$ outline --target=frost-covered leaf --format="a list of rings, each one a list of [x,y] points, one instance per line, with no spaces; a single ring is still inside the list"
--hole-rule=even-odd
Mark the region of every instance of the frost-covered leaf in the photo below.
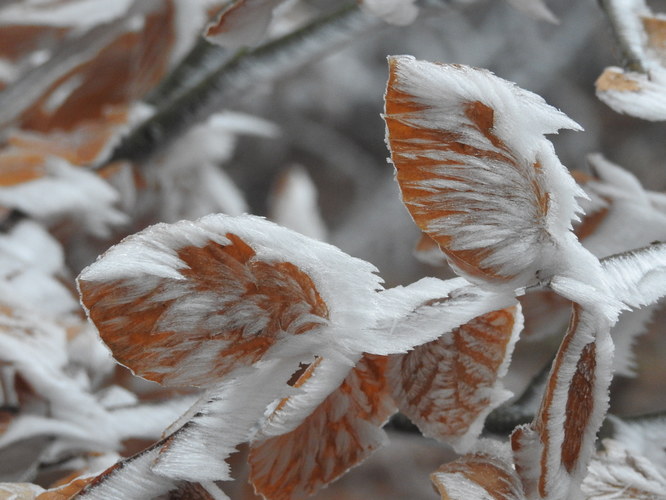
[[[381,428],[395,410],[384,373],[387,365],[387,357],[364,356],[349,373],[340,386],[325,399],[298,427],[288,433],[255,442],[251,446],[249,461],[252,469],[250,479],[257,492],[273,500],[299,498],[309,496],[367,458],[373,451],[385,443],[386,437]],[[310,380],[320,377],[316,360],[296,383],[295,387],[301,387]],[[278,405],[277,414],[282,409]],[[289,404],[288,400],[281,404]]]
[[[379,295],[379,318],[371,332],[376,342],[371,352],[378,354],[392,354],[405,352],[414,347],[434,340],[477,317],[490,312],[514,305],[515,301],[513,294],[489,292],[468,282],[463,278],[457,278],[444,281],[433,278],[425,278],[405,287],[399,286],[386,290]]]
[[[166,149],[165,153],[150,163],[147,182],[152,185],[159,195],[158,204],[159,219],[164,222],[173,222],[183,219],[193,220],[208,214],[221,212],[231,215],[239,215],[250,212],[242,192],[220,166],[231,158],[239,135],[246,134],[260,137],[273,138],[278,135],[278,129],[273,123],[242,113],[222,112],[213,115],[203,123],[191,127],[183,136],[176,139]]]
[[[588,155],[588,161],[594,174],[579,181],[590,198],[584,205],[586,213],[581,222],[576,228],[576,233],[584,246],[599,258],[645,246],[655,241],[666,240],[666,211],[655,202],[655,196],[662,194],[646,190],[632,173],[609,161],[599,154]]]
[[[414,422],[425,436],[432,437],[452,444],[458,453],[468,451],[475,442],[482,429],[485,418],[492,410],[511,396],[510,392],[504,389],[500,381],[507,371],[514,345],[522,328],[522,317],[519,306],[512,307],[487,313],[476,318],[431,342],[418,346],[407,354],[391,356],[391,366],[389,377],[393,395],[400,410]]]
[[[653,76],[636,72],[625,71],[618,67],[607,67],[596,82],[596,93],[600,100],[617,112],[651,121],[662,121],[666,119],[666,100],[664,96],[666,85],[666,68],[656,72]]]
[[[527,92],[487,71],[463,66],[435,64],[416,60],[409,56],[389,57],[390,74],[386,94],[385,118],[387,126],[387,141],[404,202],[418,226],[437,242],[457,271],[472,281],[514,289],[584,264],[587,275],[599,265],[580,248],[570,232],[572,221],[580,209],[574,197],[585,196],[555,155],[552,144],[543,136],[563,128],[580,129],[578,125],[534,94]]]
[[[607,438],[603,443],[605,448],[601,451],[597,452],[590,463],[589,471],[582,484],[582,492],[587,500],[613,500],[617,499],[636,500],[652,500],[663,498],[666,487],[666,476],[663,470],[647,458],[624,447],[623,444]]]
[[[595,83],[597,96],[615,111],[651,121],[661,121],[666,119],[666,99],[664,95],[666,85],[666,15],[653,13],[644,0],[613,0],[607,2],[606,8],[608,9],[618,37],[623,43],[629,68],[607,67]]]
[[[153,3],[122,1],[112,4],[96,0],[81,0],[73,2],[65,2],[54,10],[66,11],[67,15],[55,16],[53,6],[17,6],[13,21],[19,24],[32,14],[43,17],[43,24],[60,24],[61,29],[71,36],[62,38],[60,43],[52,47],[45,62],[16,81],[0,98],[1,105],[0,122],[4,125],[20,119],[21,128],[42,132],[58,130],[68,130],[88,120],[97,120],[104,116],[106,106],[124,104],[139,98],[158,81],[167,69],[174,40],[176,11],[171,4],[161,2]],[[5,10],[5,23],[12,23],[12,19]],[[106,71],[112,64],[115,71]]]
[[[512,466],[510,452],[497,443],[487,443],[481,450],[467,454],[456,460],[443,465],[435,472],[430,475],[431,479],[440,495],[442,500],[468,500],[475,499],[498,500],[526,500],[520,480]]]
[[[608,404],[608,389],[612,374],[612,344],[609,333],[611,323],[599,310],[588,310],[575,303],[571,324],[554,361],[538,413],[530,424],[517,427],[511,438],[516,469],[522,481],[526,495],[530,498],[561,500],[577,497],[593,451],[597,432],[605,415]]]
[[[62,247],[48,232],[42,225],[30,220],[23,220],[6,233],[0,234],[0,297],[10,298],[13,303],[21,304],[28,308],[39,308],[43,313],[54,314],[63,314],[78,311],[79,306],[71,290],[61,281],[65,274],[64,256]]]
[[[331,246],[307,238],[258,218],[212,215],[193,222],[184,221],[173,225],[156,225],[124,240],[82,273],[79,282],[83,304],[116,358],[142,377],[170,385],[212,386],[234,371],[277,353],[282,356],[324,353],[327,347],[359,343],[359,331],[373,323],[372,304],[380,282],[371,265],[350,257]]]
[[[8,137],[8,144],[17,150],[41,155],[45,163],[48,156],[57,156],[64,159],[74,165],[88,165],[97,163],[107,156],[111,149],[119,139],[119,135],[128,131],[132,123],[136,121],[144,113],[123,105],[105,107],[98,120],[86,120],[70,129],[66,130],[58,129],[51,131],[27,130],[15,130]],[[0,166],[8,162],[3,161]]]
[[[613,440],[619,443],[629,453],[643,457],[662,470],[666,470],[666,415],[649,415],[644,417],[622,418],[610,415],[609,420],[613,425]]]
[[[96,235],[103,236],[107,234],[111,226],[122,224],[127,221],[127,216],[113,207],[118,198],[116,191],[98,176],[84,169],[74,167],[65,161],[52,157],[34,168],[34,176],[27,181],[0,187],[0,206],[17,209],[39,220],[49,223],[64,219],[81,222],[87,231]]]
[[[633,308],[649,305],[654,303],[666,294],[666,243],[656,243],[650,246],[603,259],[602,264],[608,284],[616,298]]]

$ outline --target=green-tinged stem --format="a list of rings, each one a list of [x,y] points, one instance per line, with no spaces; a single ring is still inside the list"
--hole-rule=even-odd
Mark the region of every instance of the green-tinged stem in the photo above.
[[[137,162],[145,161],[184,132],[193,124],[201,122],[221,108],[234,93],[245,91],[255,82],[273,79],[319,56],[356,35],[379,23],[361,12],[359,5],[355,2],[331,14],[322,17],[291,33],[251,50],[242,50],[187,89],[158,109],[152,117],[140,125],[118,145],[106,164],[121,160]]]
[[[149,104],[158,107],[162,106],[169,102],[206,76],[206,72],[213,68],[222,66],[234,54],[223,47],[210,43],[204,37],[199,37],[195,45],[183,59],[159,84],[156,88],[152,90],[145,100]]]

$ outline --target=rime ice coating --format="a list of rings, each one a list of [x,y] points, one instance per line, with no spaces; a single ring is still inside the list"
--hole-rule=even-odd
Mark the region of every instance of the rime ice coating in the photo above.
[[[551,143],[543,136],[565,128],[580,130],[578,125],[559,111],[546,104],[542,98],[492,74],[487,70],[419,61],[410,56],[391,56],[389,60],[390,74],[386,92],[385,118],[387,129],[387,141],[404,202],[418,226],[439,244],[453,267],[466,278],[482,286],[512,290],[563,273],[582,276],[599,273],[598,262],[577,243],[571,232],[571,222],[581,210],[575,198],[585,196],[556,156]]]

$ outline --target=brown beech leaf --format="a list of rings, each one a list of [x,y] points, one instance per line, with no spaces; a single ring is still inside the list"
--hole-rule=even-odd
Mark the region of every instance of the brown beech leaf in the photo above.
[[[208,386],[215,383],[235,369],[255,363],[272,347],[288,337],[306,335],[327,322],[328,308],[309,275],[290,262],[262,260],[244,238],[230,231],[215,234],[191,223],[180,223],[180,229],[169,232],[165,226],[157,226],[124,241],[79,277],[79,286],[83,303],[105,342],[111,349],[116,359],[142,377],[168,385]],[[133,250],[137,252],[132,261],[136,274],[123,271],[118,276],[111,267],[123,266],[122,257]]]
[[[515,288],[534,282],[537,272],[543,279],[570,265],[572,252],[578,255],[580,250],[569,230],[579,208],[574,198],[583,193],[554,154],[552,144],[543,136],[563,128],[580,129],[576,123],[545,103],[541,97],[523,90],[485,70],[462,66],[430,63],[407,56],[389,57],[389,78],[385,98],[385,116],[388,144],[405,205],[421,230],[436,241],[454,268],[471,281]]]
[[[574,304],[572,319],[552,367],[542,402],[537,414],[531,423],[516,428],[511,438],[516,468],[528,497],[552,500],[562,500],[576,497],[580,491],[580,485],[586,473],[594,447],[597,432],[605,415],[608,404],[608,389],[612,375],[612,343],[609,332],[611,323],[598,311],[586,309],[578,304]]]
[[[346,377],[338,389],[332,392],[294,431],[251,444],[249,460],[251,468],[250,479],[258,493],[274,500],[293,500],[305,498],[343,474],[350,468],[359,464],[386,441],[386,437],[381,428],[395,410],[384,374],[388,361],[386,357],[365,355]],[[302,383],[317,375],[317,367],[302,374]]]
[[[433,483],[440,494],[442,500],[467,500],[476,499],[499,500],[524,500],[521,482],[511,464],[511,459],[503,459],[495,454],[483,452],[477,452],[465,455],[455,461],[445,464],[430,476]]]
[[[506,374],[514,346],[522,327],[521,308],[517,305],[482,315],[431,342],[418,346],[408,353],[391,356],[389,378],[393,396],[400,410],[416,424],[424,435],[450,443],[460,452],[467,451],[475,442],[482,429],[486,415],[512,395],[498,381]]]

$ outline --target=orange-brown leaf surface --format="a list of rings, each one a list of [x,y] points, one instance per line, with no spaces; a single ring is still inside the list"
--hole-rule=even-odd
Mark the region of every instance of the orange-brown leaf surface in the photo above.
[[[546,241],[565,237],[578,208],[573,198],[581,192],[552,151],[552,145],[542,136],[563,127],[577,128],[576,124],[535,96],[484,70],[455,65],[444,65],[417,61],[407,56],[389,57],[389,77],[385,98],[385,117],[388,143],[403,201],[419,228],[437,242],[453,267],[470,280],[496,284],[510,283],[516,286],[532,281],[536,272],[554,265],[544,254]]]
[[[373,451],[383,444],[385,437],[381,427],[395,411],[384,374],[387,363],[387,357],[365,355],[349,374],[340,387],[332,393],[294,430],[285,434],[254,443],[250,450],[251,480],[257,492],[273,500],[293,500],[305,498],[343,474],[350,468],[365,460]],[[314,375],[307,370],[302,376],[308,378]]]
[[[87,281],[84,276],[79,282],[82,300],[103,339],[111,349],[116,359],[142,377],[169,385],[209,385],[238,367],[254,363],[285,336],[304,335],[325,321],[328,314],[327,307],[308,275],[290,262],[265,262],[258,258],[253,248],[235,234],[227,233],[227,243],[208,241],[201,246],[187,245],[176,249],[180,278],[146,276],[142,284],[130,279]]]

